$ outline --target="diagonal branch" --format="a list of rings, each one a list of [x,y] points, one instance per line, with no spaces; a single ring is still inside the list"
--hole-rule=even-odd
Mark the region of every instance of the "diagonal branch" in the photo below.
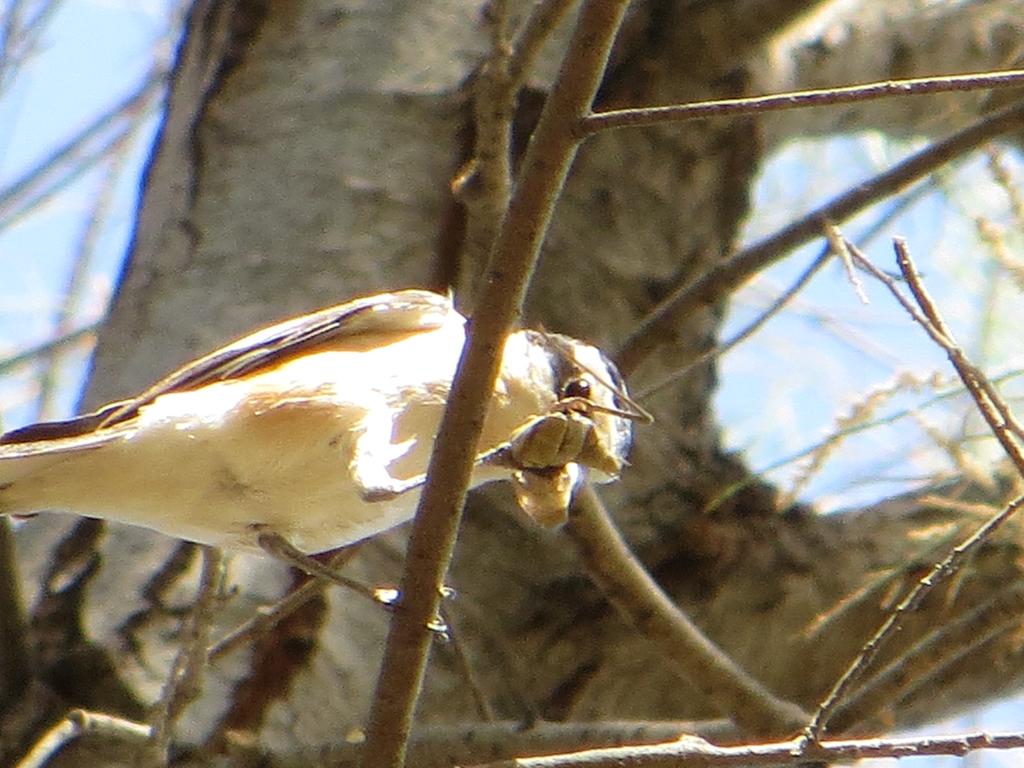
[[[753,275],[781,258],[797,247],[821,235],[821,221],[828,220],[839,223],[895,193],[998,136],[1019,129],[1024,117],[1024,106],[1019,104],[981,121],[915,154],[873,179],[854,187],[771,236],[745,249],[693,281],[680,285],[652,310],[617,353],[616,360],[624,375],[634,371],[659,344],[676,319],[722,300]]]
[[[696,627],[662,590],[635,558],[615,528],[594,489],[588,484],[581,491],[572,508],[568,530],[580,553],[590,576],[624,617],[633,624],[644,637],[653,642],[678,671],[708,700],[713,702],[724,716],[730,717],[746,730],[757,735],[791,733],[807,720],[798,706],[779,699],[742,669]]]
[[[149,108],[165,85],[166,73],[160,68],[155,68],[134,91],[82,129],[74,136],[0,191],[0,224],[9,225],[46,200],[96,164],[109,156],[111,151],[123,143],[126,134],[131,132],[139,114]]]
[[[890,97],[1017,87],[1024,85],[1024,70],[1001,71],[883,81],[850,86],[782,93],[763,96],[716,100],[679,105],[625,109],[594,114],[581,119],[579,130],[587,134],[610,130],[665,124],[674,124],[696,119],[729,116],[742,116],[774,111],[852,103]]]
[[[642,401],[660,392],[698,366],[721,357],[746,341],[784,308],[811,280],[832,256],[832,246],[826,243],[816,258],[805,269],[793,284],[776,297],[769,307],[728,340],[721,342],[711,349],[670,372],[659,380],[634,393],[635,398]],[[857,238],[861,245],[873,239],[889,224],[931,187],[923,184],[900,198]]]
[[[823,700],[805,730],[805,738],[811,742],[819,742],[833,713],[878,654],[890,637],[899,630],[906,615],[916,610],[929,592],[952,576],[999,527],[1024,505],[1024,495],[1014,500],[938,563],[925,575],[892,611],[869,641],[863,646],[849,666]]]
[[[572,40],[524,159],[523,171],[494,246],[479,305],[487,309],[474,317],[430,461],[427,480],[414,521],[401,586],[402,598],[390,627],[370,715],[363,764],[382,768],[402,765],[414,710],[422,683],[430,642],[428,625],[438,610],[439,592],[451,556],[472,469],[486,405],[496,382],[504,341],[518,316],[555,204],[579,145],[572,129],[576,120],[590,110],[617,30],[627,6],[626,0],[590,0],[581,7]]]
[[[1017,442],[1021,431],[1008,407],[987,377],[968,360],[953,338],[920,280],[918,273],[904,242],[897,239],[895,243],[898,265],[917,302],[918,308],[902,294],[895,280],[866,259],[852,244],[845,244],[857,263],[885,285],[897,300],[938,346],[943,348],[985,420],[1022,476],[1024,476],[1024,456]],[[917,608],[928,593],[955,573],[980,546],[1024,504],[1024,497],[1018,497],[983,525],[927,573],[892,611],[870,640],[866,643],[820,704],[805,732],[805,739],[812,742],[819,741],[833,713],[877,656],[884,643],[900,628],[905,615]]]
[[[1024,610],[1024,587],[1016,584],[1001,591],[964,615],[944,622],[883,668],[849,695],[837,708],[831,722],[834,729],[840,733],[874,715],[875,720],[913,695],[920,687],[937,681],[949,673],[949,667],[999,636],[1020,631],[1020,615]]]

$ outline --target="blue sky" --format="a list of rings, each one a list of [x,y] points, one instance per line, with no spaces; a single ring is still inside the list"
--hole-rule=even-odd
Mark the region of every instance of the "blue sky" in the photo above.
[[[870,303],[863,305],[840,263],[828,264],[800,295],[792,311],[783,313],[756,336],[723,359],[716,402],[730,445],[745,451],[754,467],[763,468],[820,440],[865,392],[883,390],[903,371],[936,372],[948,378],[953,374],[943,352],[933,345],[880,285],[860,277]],[[990,328],[982,325],[978,308],[987,292],[994,290],[1004,319],[1022,311],[1019,292],[1005,274],[991,271],[991,253],[981,244],[974,221],[980,217],[1005,230],[1010,252],[1020,253],[1020,226],[1012,219],[1005,193],[992,180],[983,156],[948,171],[938,183],[931,184],[878,236],[864,246],[877,265],[895,271],[891,237],[904,237],[961,345],[993,374],[1022,368],[1016,328],[1005,319]],[[791,146],[766,166],[755,194],[756,215],[748,225],[747,240],[752,242],[835,194],[870,176],[918,147],[910,144],[881,146],[877,137],[860,136]],[[864,502],[914,486],[913,479],[950,466],[912,417],[885,428],[870,430],[844,446],[843,451],[807,489],[806,495],[831,509]],[[724,339],[753,318],[813,260],[823,244],[811,244],[758,277],[733,302]],[[918,418],[943,432],[954,433],[971,409],[963,397],[927,409]],[[932,390],[900,393],[878,410],[878,417],[932,397]],[[883,205],[843,225],[844,234],[855,240],[886,211]],[[1002,160],[1021,177],[1020,159],[1008,152]],[[785,485],[793,467],[769,475]]]
[[[102,113],[135,91],[153,65],[154,51],[167,26],[167,5],[163,2],[86,2],[78,0],[61,4],[35,54],[17,73],[9,89],[0,95],[0,188],[6,189]],[[82,234],[98,192],[109,172],[103,163],[65,187],[61,192],[29,215],[10,221],[14,211],[0,208],[0,357],[50,339]],[[139,173],[150,146],[157,118],[145,120],[129,145],[123,170],[116,182],[110,216],[103,222],[75,324],[95,322],[104,310],[123,257],[133,218]],[[25,368],[0,383],[4,425],[13,426],[36,417],[30,402],[32,370]],[[83,354],[74,354],[60,369],[62,383],[57,410],[66,413],[73,408],[80,382]],[[166,60],[171,52],[165,42],[159,54]]]

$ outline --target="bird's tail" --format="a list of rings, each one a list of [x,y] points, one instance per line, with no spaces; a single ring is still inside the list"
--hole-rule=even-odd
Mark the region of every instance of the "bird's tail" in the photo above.
[[[59,428],[64,422],[43,423],[10,432],[0,437],[0,514],[38,511],[26,506],[25,491],[31,477],[79,454],[97,449],[111,442],[125,438],[124,430],[118,429],[101,430],[94,432],[69,436]]]

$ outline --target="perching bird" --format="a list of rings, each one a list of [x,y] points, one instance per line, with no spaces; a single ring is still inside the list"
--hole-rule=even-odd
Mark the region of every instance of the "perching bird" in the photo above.
[[[139,395],[69,421],[35,424],[0,437],[0,514],[56,510],[139,525],[182,539],[235,549],[258,549],[257,532],[270,531],[308,554],[346,546],[411,519],[465,336],[465,321],[448,298],[427,291],[409,290],[361,298],[265,328],[184,366]],[[545,525],[560,522],[584,465],[598,482],[614,479],[625,463],[636,411],[613,364],[594,347],[567,337],[525,330],[510,334],[482,433],[472,485],[503,478],[512,479],[522,508]]]

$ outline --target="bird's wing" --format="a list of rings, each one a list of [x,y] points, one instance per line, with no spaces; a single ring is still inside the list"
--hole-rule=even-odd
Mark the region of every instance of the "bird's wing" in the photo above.
[[[22,459],[51,454],[91,450],[126,437],[133,431],[131,424],[122,424],[113,428],[96,431],[89,431],[87,426],[81,425],[77,422],[90,420],[95,415],[91,415],[63,422],[49,422],[13,431],[0,437],[0,463],[9,460]],[[3,470],[0,470],[0,491],[7,480]],[[49,429],[36,432],[36,427],[45,427]],[[58,430],[65,428],[67,432],[58,434]]]
[[[408,333],[440,327],[455,311],[449,298],[424,290],[406,290],[365,297],[276,324],[242,338],[188,364],[167,376],[134,398],[106,405],[96,412],[65,421],[41,423],[14,430],[0,437],[0,460],[39,453],[48,450],[82,450],[96,447],[124,435],[123,431],[112,429],[133,419],[142,408],[163,394],[192,390],[209,383],[248,375],[341,339],[381,333]]]

